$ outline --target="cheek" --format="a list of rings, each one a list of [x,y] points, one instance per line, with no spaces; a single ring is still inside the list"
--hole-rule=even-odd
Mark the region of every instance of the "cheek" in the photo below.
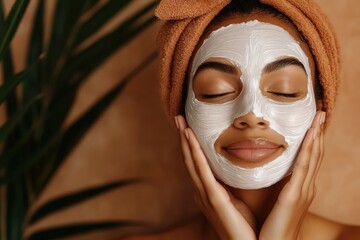
[[[186,118],[189,125],[195,132],[199,137],[206,138],[212,138],[219,135],[225,128],[227,128],[232,121],[232,117],[233,105],[228,103],[220,104],[209,104],[201,102],[195,99],[194,93],[189,91],[188,96],[186,101],[185,110]]]
[[[267,107],[264,110],[265,114],[265,118],[270,122],[270,127],[285,137],[287,143],[290,144],[295,139],[302,138],[305,134],[308,129],[311,125],[316,112],[316,109],[314,99],[308,95],[305,99],[289,104],[281,104],[268,101]]]

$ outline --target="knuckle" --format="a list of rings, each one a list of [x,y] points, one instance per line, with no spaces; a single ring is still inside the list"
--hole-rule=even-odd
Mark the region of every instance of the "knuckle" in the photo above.
[[[296,162],[294,165],[294,169],[296,169],[297,171],[306,172],[304,173],[308,172],[309,168],[309,164],[308,163]]]

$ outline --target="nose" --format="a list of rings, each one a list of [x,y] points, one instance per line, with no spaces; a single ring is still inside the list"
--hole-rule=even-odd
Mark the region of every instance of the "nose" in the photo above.
[[[250,112],[245,115],[237,118],[236,118],[233,123],[234,127],[239,128],[237,129],[256,128],[265,129],[269,127],[269,122],[265,120],[262,118],[257,117],[253,112]]]

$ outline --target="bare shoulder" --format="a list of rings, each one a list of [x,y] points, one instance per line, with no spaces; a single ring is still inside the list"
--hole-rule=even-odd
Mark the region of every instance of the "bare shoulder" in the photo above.
[[[300,234],[300,238],[298,239],[305,240],[309,239],[326,240],[356,240],[360,239],[360,226],[354,226],[346,225],[312,214],[308,213],[305,218],[303,224]]]

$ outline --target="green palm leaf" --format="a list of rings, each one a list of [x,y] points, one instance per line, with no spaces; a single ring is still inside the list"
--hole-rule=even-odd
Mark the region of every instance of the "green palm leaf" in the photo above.
[[[33,127],[24,132],[22,136],[22,137],[11,146],[7,146],[9,147],[4,151],[3,152],[0,157],[0,168],[7,168],[10,163],[11,163],[13,159],[16,159],[16,156],[20,155],[23,151],[23,150],[28,144],[34,131],[34,127]],[[6,181],[2,182],[6,184]]]
[[[132,221],[126,220],[128,221],[111,221],[95,222],[91,222],[72,224],[60,226],[58,227],[50,228],[33,233],[27,240],[43,240],[62,239],[67,237],[91,232],[96,231],[122,227],[137,226],[141,225],[143,223],[139,222]]]
[[[73,80],[74,84],[81,82],[93,71],[107,59],[110,55],[114,53],[114,49],[116,49],[124,45],[132,39],[139,33],[151,24],[156,20],[154,16],[150,16],[144,19],[144,15],[150,12],[154,7],[157,3],[152,2],[136,13],[122,24],[114,30],[97,41],[90,46],[71,58],[69,62],[69,66],[65,67],[65,74],[66,74],[63,78],[67,79],[68,77],[76,75],[77,76],[75,80]],[[96,59],[96,61],[89,61],[89,59]]]
[[[8,95],[17,87],[20,82],[24,80],[26,72],[22,72],[18,74],[10,81],[7,81],[0,86],[0,103],[7,99]]]
[[[32,106],[38,103],[41,98],[40,96],[35,98],[34,98],[29,102],[27,103],[25,107],[21,109],[15,114],[8,119],[0,128],[0,142],[5,140],[9,135],[18,125],[22,120],[24,116]]]
[[[13,78],[14,72],[13,65],[13,61],[10,48],[8,48],[4,50],[4,55],[3,62],[2,66],[3,80],[4,83],[9,82],[9,80]],[[7,98],[6,107],[6,111],[8,115],[11,115],[16,111],[17,107],[17,102],[14,90],[18,83],[14,83],[12,87],[8,88],[9,91],[5,94],[4,94]],[[5,19],[2,2],[0,2],[0,29],[5,29],[6,24]]]
[[[72,36],[76,31],[79,26],[79,19],[82,13],[86,10],[89,2],[88,0],[78,1],[66,0],[57,1],[56,7],[56,11],[53,18],[52,30],[50,39],[46,54],[46,72],[46,80],[54,83],[53,77],[56,76],[61,69],[61,64],[65,61],[67,56],[69,53],[73,37]]]
[[[33,166],[43,160],[45,156],[49,155],[49,153],[56,154],[57,147],[61,140],[61,133],[55,135],[50,139],[46,142],[42,144],[39,148],[33,150],[31,155],[25,155],[21,152],[16,152],[12,160],[16,160],[15,162],[11,162],[13,166],[7,170],[4,175],[0,177],[0,185],[6,183],[10,182],[15,180],[27,171]],[[9,160],[4,160],[5,162],[9,162]]]
[[[86,133],[93,125],[116,98],[134,76],[149,65],[156,57],[157,53],[153,53],[140,64],[126,76],[114,87],[101,98],[83,114],[65,131],[64,135],[60,144],[59,151],[56,159],[54,159],[52,164],[48,164],[51,168],[49,172],[45,175],[45,177],[42,181],[40,189],[42,189],[50,180],[54,173],[61,163],[65,160],[67,156],[71,151],[78,143]]]
[[[37,221],[49,215],[62,210],[70,206],[73,206],[81,202],[97,196],[106,192],[113,190],[117,188],[126,186],[132,184],[137,183],[140,179],[127,179],[113,182],[106,184],[81,190],[52,200],[39,207],[35,213],[31,217],[28,224],[33,224]]]
[[[156,20],[153,16],[145,19],[146,20],[141,19],[145,13],[149,13],[154,6],[154,3],[150,3],[147,7],[138,12],[124,23],[113,31],[91,45],[75,56],[70,59],[59,76],[59,82],[62,82],[62,86],[58,88],[57,93],[55,93],[49,106],[49,119],[47,119],[47,129],[58,129],[66,117],[70,109],[61,103],[71,102],[73,101],[77,92],[76,91],[85,79],[110,56],[115,52],[115,50],[123,46],[127,43],[140,32]],[[65,89],[71,89],[69,91]]]
[[[18,240],[22,239],[23,223],[28,207],[28,200],[24,176],[16,179],[17,180],[12,182],[7,185],[8,190],[6,196],[6,202],[9,203],[6,208],[6,231],[8,240]]]
[[[0,60],[2,59],[5,53],[8,48],[11,41],[17,29],[19,24],[21,21],[29,2],[29,0],[17,0],[14,4],[4,24],[0,26],[0,36],[3,36],[1,40],[0,41]],[[2,9],[2,5],[1,3],[1,7]],[[0,10],[3,11],[3,9]]]
[[[108,2],[103,6],[87,21],[83,23],[81,27],[80,27],[73,44],[73,47],[76,47],[84,41],[90,37],[100,29],[109,20],[125,7],[132,2],[130,1],[132,0],[121,0],[123,1],[115,0],[111,0]]]
[[[30,41],[29,45],[32,47],[28,48],[27,57],[27,66],[28,68],[34,64],[32,63],[38,62],[43,51],[43,45],[44,31],[43,27],[44,21],[44,0],[39,0],[37,8],[35,12],[35,16],[32,28],[31,34]],[[23,81],[23,102],[27,102],[35,96],[39,94],[41,90],[42,85],[41,66],[40,63],[36,68],[32,68],[30,72],[28,77]]]
[[[133,1],[106,0],[108,1],[94,0],[75,1],[69,0],[57,0],[50,29],[49,40],[45,42],[44,15],[46,1],[38,0],[32,24],[28,52],[25,58],[26,68],[20,72],[14,73],[11,51],[9,47],[28,6],[30,0],[16,0],[6,18],[3,13],[3,1],[0,1],[0,58],[4,83],[0,86],[0,104],[5,104],[7,111],[7,118],[4,124],[0,126],[0,185],[5,184],[5,192],[0,193],[4,204],[1,209],[6,209],[6,213],[1,213],[0,238],[5,233],[9,240],[22,240],[25,216],[29,208],[50,180],[64,160],[104,112],[122,91],[130,80],[156,57],[156,53],[152,54],[86,111],[69,127],[65,127],[64,123],[75,100],[78,90],[92,72],[108,59],[116,50],[122,47],[147,27],[155,21],[152,11],[157,1],[153,1],[135,13],[104,36],[91,42],[86,41],[94,35],[118,13],[126,8]],[[120,181],[84,190],[52,200],[39,208],[29,220],[33,223],[51,214],[115,188],[125,186],[130,182]],[[58,239],[75,234],[114,227],[128,226],[135,223],[130,221],[88,222],[62,226],[37,232],[32,235],[30,239]],[[90,44],[82,46],[85,41]]]

